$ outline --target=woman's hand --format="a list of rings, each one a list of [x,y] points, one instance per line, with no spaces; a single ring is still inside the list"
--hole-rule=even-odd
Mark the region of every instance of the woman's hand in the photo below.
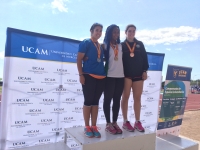
[[[146,80],[147,78],[147,72],[143,72],[142,77],[143,80]]]
[[[85,85],[85,77],[82,75],[81,74],[79,80],[82,85]]]

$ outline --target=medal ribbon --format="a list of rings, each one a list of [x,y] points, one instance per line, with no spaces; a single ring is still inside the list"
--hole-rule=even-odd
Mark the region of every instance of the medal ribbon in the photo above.
[[[135,48],[136,46],[136,42],[134,42],[134,44],[132,48],[130,46],[126,41],[126,44],[130,52],[130,53],[134,53]]]
[[[99,60],[100,58],[101,52],[100,45],[97,40],[97,44],[94,42],[92,38],[91,39],[91,40],[95,46],[97,50]]]
[[[111,42],[110,45],[114,51],[115,57],[118,57],[118,45],[114,46]]]

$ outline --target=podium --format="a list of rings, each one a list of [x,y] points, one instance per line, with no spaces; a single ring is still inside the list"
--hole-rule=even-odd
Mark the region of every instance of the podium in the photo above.
[[[65,129],[65,141],[67,144],[67,137],[69,137],[69,136],[74,140],[75,140],[80,147],[80,150],[113,150],[111,149],[118,150],[134,150],[134,149],[138,150],[142,149],[143,150],[155,150],[156,135],[157,134],[148,130],[147,130],[143,133],[137,131],[133,132],[129,132],[124,130],[122,134],[118,134],[114,135],[110,134],[105,131],[105,124],[101,124],[103,125],[98,125],[99,131],[101,134],[101,138],[89,138],[85,137],[83,130],[83,127],[71,128],[69,128]]]
[[[66,128],[65,131],[65,140],[64,142],[68,145],[70,149],[83,150],[198,150],[198,143],[179,137],[171,135],[166,135],[158,137],[157,138],[156,133],[146,129],[144,133],[139,132],[137,131],[133,132],[129,132],[125,130],[124,129],[122,134],[120,134],[114,135],[110,134],[105,131],[105,124],[100,124],[102,125],[98,125],[99,129],[99,133],[100,132],[102,137],[100,138],[89,138],[85,137],[83,130],[83,127],[70,128]],[[76,144],[70,144],[71,141],[76,141]]]

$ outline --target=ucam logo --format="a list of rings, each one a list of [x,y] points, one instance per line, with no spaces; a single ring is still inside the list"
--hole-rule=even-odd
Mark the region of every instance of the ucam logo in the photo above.
[[[33,70],[44,70],[44,68],[42,67],[32,67]]]
[[[18,80],[31,80],[31,77],[22,77],[18,76]]]
[[[22,51],[25,52],[33,54],[45,55],[49,55],[48,52],[48,50],[41,49],[32,47],[26,47],[28,46],[24,47],[26,46],[22,46]]]
[[[58,72],[67,72],[67,69],[57,69]]]
[[[73,120],[73,117],[65,117],[64,120]]]
[[[43,80],[51,82],[53,81],[57,81],[55,79],[51,78],[46,78]]]
[[[52,122],[52,119],[41,119],[41,122]]]
[[[41,109],[29,109],[29,112],[41,112]]]
[[[27,124],[29,122],[27,121],[15,121],[15,124]]]
[[[39,130],[28,130],[27,133],[39,133]]]
[[[56,88],[56,91],[67,91],[67,89],[63,88]]]
[[[40,143],[50,142],[52,140],[48,139],[40,139],[39,142]]]
[[[67,79],[67,82],[76,83],[77,81],[78,80],[72,79]]]
[[[75,98],[66,98],[66,101],[70,102],[75,101]]]
[[[82,107],[75,107],[75,110],[82,110],[84,108]]]
[[[44,102],[54,102],[54,99],[43,99]]]
[[[29,99],[17,99],[17,102],[29,102]]]
[[[19,146],[27,144],[24,142],[16,142],[12,144],[14,145],[12,146]]]
[[[31,88],[31,91],[43,91],[43,89],[41,88]]]
[[[61,131],[63,129],[61,128],[52,128],[52,131]]]
[[[64,108],[54,108],[54,111],[64,111]]]
[[[77,144],[71,144],[71,147],[78,147],[80,145],[76,143]]]

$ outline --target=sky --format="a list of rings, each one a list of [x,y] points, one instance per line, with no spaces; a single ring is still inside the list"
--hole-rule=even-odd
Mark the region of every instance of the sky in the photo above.
[[[167,68],[168,64],[181,66],[192,67],[192,72],[191,79],[195,80],[200,78],[200,0],[190,0],[192,1],[184,0],[1,0],[0,3],[0,78],[3,78],[4,59],[4,55],[6,39],[6,31],[7,27],[51,35],[80,40],[90,37],[89,29],[93,23],[98,22],[104,25],[102,37],[99,41],[102,42],[107,26],[113,24],[117,24],[120,28],[120,37],[122,42],[125,38],[125,27],[129,24],[133,24],[137,27],[136,38],[144,43],[147,52],[164,53],[165,55],[162,74],[163,76],[163,80],[165,80]]]

